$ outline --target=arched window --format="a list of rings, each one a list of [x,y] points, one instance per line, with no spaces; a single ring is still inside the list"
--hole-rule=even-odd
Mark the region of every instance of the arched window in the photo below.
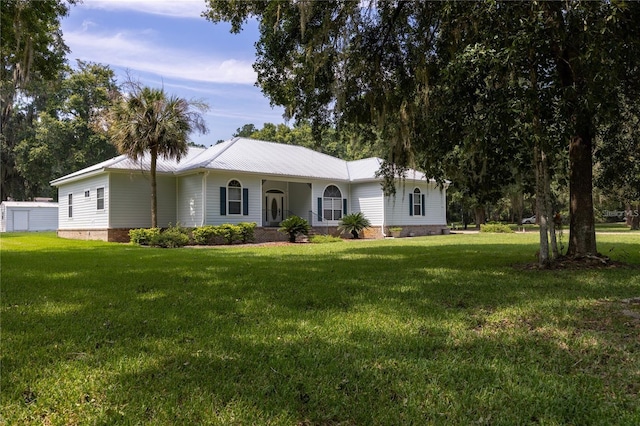
[[[236,180],[231,180],[228,184],[227,191],[228,213],[234,215],[240,215],[242,212],[242,187],[240,183]]]
[[[329,185],[325,190],[323,196],[323,217],[327,220],[340,220],[342,216],[343,203],[342,202],[342,196],[341,192],[338,187],[334,185]]]
[[[412,208],[413,214],[414,216],[418,216],[422,214],[422,199],[421,192],[419,188],[415,188],[413,192],[413,204]]]

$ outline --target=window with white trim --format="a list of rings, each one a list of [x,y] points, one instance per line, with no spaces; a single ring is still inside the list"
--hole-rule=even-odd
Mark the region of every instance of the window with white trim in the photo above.
[[[96,190],[97,204],[97,210],[104,210],[104,188],[97,188]]]
[[[414,216],[418,216],[422,214],[422,201],[421,192],[419,188],[415,188],[413,192],[413,214]]]
[[[69,194],[68,195],[68,217],[71,218],[73,217],[73,194],[71,193]]]
[[[232,180],[228,183],[227,192],[228,214],[233,215],[240,215],[242,212],[242,187],[240,183],[236,180]]]
[[[323,196],[323,217],[327,220],[340,220],[342,217],[342,208],[343,210],[342,196],[341,192],[338,187],[334,185],[329,185],[325,190]]]
[[[89,198],[90,196],[90,190],[85,190],[84,192],[84,196],[85,198]]]

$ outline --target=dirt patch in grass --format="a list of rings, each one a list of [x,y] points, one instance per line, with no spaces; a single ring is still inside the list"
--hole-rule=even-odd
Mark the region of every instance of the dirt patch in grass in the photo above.
[[[615,261],[606,256],[599,255],[597,256],[579,256],[573,257],[563,256],[543,266],[537,262],[533,263],[513,265],[515,269],[526,270],[578,270],[620,269],[640,269],[640,265],[630,264],[623,262]]]

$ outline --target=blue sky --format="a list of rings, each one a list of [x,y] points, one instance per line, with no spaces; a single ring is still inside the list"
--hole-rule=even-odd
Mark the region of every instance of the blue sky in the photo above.
[[[257,22],[249,21],[240,35],[229,34],[229,24],[214,24],[199,15],[206,9],[204,0],[86,0],[81,4],[71,6],[70,13],[62,22],[64,40],[71,51],[67,57],[72,65],[78,59],[109,65],[122,83],[127,72],[147,86],[164,87],[167,92],[189,99],[203,99],[211,108],[204,116],[210,131],[205,135],[192,135],[192,140],[208,146],[230,138],[236,129],[247,123],[253,123],[260,129],[265,122],[283,123],[282,108],[272,108],[268,100],[255,85],[256,75],[252,67],[255,57],[255,43],[259,36]]]

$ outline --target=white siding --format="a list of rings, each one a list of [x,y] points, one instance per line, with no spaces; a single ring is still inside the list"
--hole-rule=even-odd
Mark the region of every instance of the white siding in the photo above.
[[[107,173],[106,173],[65,184],[60,185],[58,189],[59,204],[58,225],[58,229],[107,229],[109,226],[109,200],[110,196],[109,177]],[[97,188],[104,188],[104,210],[97,210],[97,200],[96,192]],[[68,202],[69,194],[73,194],[72,201],[72,218],[68,214]],[[89,197],[85,197],[85,191],[89,191]]]
[[[384,219],[383,199],[382,190],[379,182],[367,182],[369,183],[354,184],[351,188],[351,203],[349,211],[355,213],[362,212],[371,223],[372,226],[382,226]]]
[[[435,184],[419,183],[408,181],[403,185],[399,185],[395,197],[385,197],[385,217],[386,221],[385,225],[390,226],[415,225],[446,225],[446,219],[444,198],[445,196],[444,191],[436,187]],[[417,187],[425,196],[426,213],[425,216],[419,215],[410,216],[409,195]]]
[[[111,173],[110,183],[111,191],[104,191],[111,193],[108,202],[110,210],[110,228],[142,228],[151,226],[151,190],[150,177],[148,173],[117,173]],[[175,176],[157,175],[157,201],[158,227],[165,227],[176,224],[176,197]],[[107,199],[104,204],[107,205]]]
[[[429,224],[446,225],[446,191],[437,187],[434,185],[430,185],[426,198],[426,208],[427,206],[426,214],[430,221]]]
[[[235,224],[241,222],[254,222],[261,226],[262,224],[262,180],[260,176],[237,173],[212,173],[207,176],[206,207],[206,224],[211,225],[218,225],[228,223]],[[243,189],[248,189],[249,201],[249,215],[233,215],[227,214],[223,216],[220,215],[220,187],[226,187],[230,181],[234,179],[241,183]]]
[[[2,206],[2,222],[0,226],[0,232],[37,231],[47,231],[56,230],[58,226],[58,205],[52,202],[51,206],[43,207],[13,206]]]
[[[188,227],[196,227],[202,225],[203,211],[203,173],[193,175],[178,177],[177,182],[178,201],[177,210],[178,220],[181,225]]]
[[[349,184],[344,182],[326,181],[312,181],[312,200],[311,202],[313,214],[312,226],[336,226],[339,224],[339,220],[333,220],[327,221],[323,216],[322,221],[319,221],[318,214],[322,215],[322,212],[318,212],[318,198],[323,198],[325,189],[330,185],[335,185],[340,189],[343,199],[347,197],[347,204],[348,212],[351,211],[351,200],[348,199],[349,195]]]

